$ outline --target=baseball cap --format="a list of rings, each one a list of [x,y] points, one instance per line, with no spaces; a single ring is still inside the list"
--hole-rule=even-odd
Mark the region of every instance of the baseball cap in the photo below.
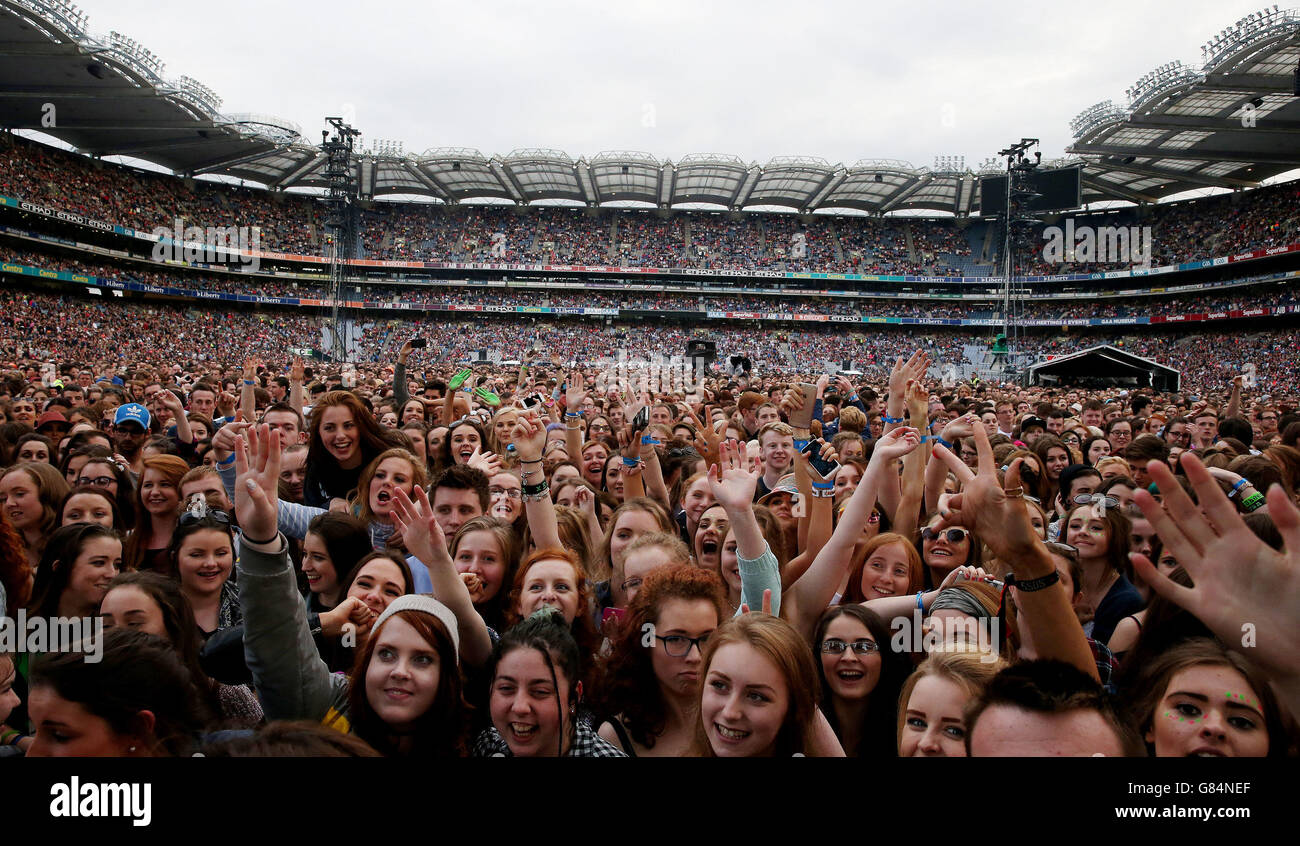
[[[41,414],[37,420],[35,429],[38,433],[44,427],[50,424],[62,424],[65,428],[68,423],[67,418],[60,412],[51,410]]]
[[[1046,423],[1041,417],[1033,416],[1027,416],[1020,422],[1020,431],[1023,432],[1032,426],[1046,431],[1047,427]]]
[[[114,425],[120,425],[126,422],[135,422],[147,431],[151,422],[150,412],[143,406],[137,403],[127,403],[117,408],[114,419]]]

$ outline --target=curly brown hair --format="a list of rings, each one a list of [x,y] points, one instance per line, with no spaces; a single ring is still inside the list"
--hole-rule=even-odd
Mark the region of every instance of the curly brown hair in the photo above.
[[[636,743],[651,749],[666,726],[666,707],[652,664],[652,650],[642,645],[643,632],[653,631],[665,602],[675,599],[710,602],[716,610],[719,625],[729,616],[725,586],[714,572],[686,564],[658,567],[648,574],[636,596],[629,605],[627,616],[621,624],[611,652],[600,664],[598,670],[600,682],[594,689],[597,693],[593,705],[597,713],[609,717],[618,717]]]

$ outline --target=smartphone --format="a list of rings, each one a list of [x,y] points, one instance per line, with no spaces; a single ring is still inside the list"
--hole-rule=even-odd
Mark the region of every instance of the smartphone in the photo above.
[[[411,340],[410,344],[413,349],[421,349],[426,348],[428,343],[426,338],[418,337]]]
[[[812,467],[824,478],[829,478],[840,468],[838,462],[834,460],[825,460],[820,457],[820,452],[825,444],[825,440],[817,439],[809,442],[804,448],[802,452],[808,459]]]
[[[646,428],[649,424],[649,407],[645,406],[638,411],[633,418],[632,423],[633,429],[638,431]]]
[[[603,625],[612,619],[616,619],[620,622],[625,619],[627,613],[626,609],[611,607],[607,607],[603,612],[601,621]]]
[[[796,429],[809,429],[811,423],[816,397],[817,388],[815,384],[807,383],[799,383],[797,387],[802,393],[803,404],[801,408],[792,412],[789,417],[789,425]]]
[[[525,409],[531,410],[540,407],[543,403],[542,398],[538,395],[531,395],[522,397],[522,404]]]

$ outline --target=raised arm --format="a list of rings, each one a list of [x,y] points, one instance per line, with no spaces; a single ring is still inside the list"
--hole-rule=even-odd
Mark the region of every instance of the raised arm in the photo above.
[[[927,462],[925,473],[925,513],[932,513],[938,510],[940,500],[949,469],[943,461],[936,460]],[[947,444],[949,449],[954,449],[960,438],[971,436],[974,427],[979,421],[970,414],[966,414],[949,422],[935,441]],[[964,484],[975,475],[969,472],[957,476]]]
[[[1098,674],[1093,654],[1064,589],[1056,582],[1059,578],[1049,551],[1030,523],[1020,479],[1021,458],[1013,461],[1006,473],[1006,490],[999,484],[992,448],[983,426],[975,426],[973,433],[979,455],[979,471],[962,492],[951,497],[936,528],[961,526],[975,532],[998,558],[1011,566],[1016,582],[1040,582],[1033,590],[1023,589],[1015,592],[1019,625],[1031,631],[1040,658],[1053,658],[1068,662],[1097,679]],[[961,460],[941,445],[936,445],[934,455],[955,469]]]
[[[400,349],[394,367],[394,374],[393,397],[400,420],[403,408],[410,399],[406,367],[407,361],[413,348],[411,340],[407,340]]]
[[[924,492],[924,468],[928,450],[913,450],[903,459],[902,496],[893,518],[894,531],[908,538],[915,532],[919,518]],[[910,381],[907,386],[907,404],[912,427],[919,432],[925,432],[927,394],[922,383],[918,381]]]
[[[242,383],[240,394],[240,410],[243,420],[250,422],[257,422],[256,401],[257,369],[261,362],[254,358],[247,358],[244,363]]]
[[[742,442],[733,447],[728,443],[721,444],[721,462],[709,468],[708,480],[715,499],[726,511],[737,542],[737,554],[741,578],[741,602],[758,608],[765,591],[771,590],[773,614],[779,614],[781,595],[779,564],[770,550],[753,510],[753,499],[760,470],[748,470],[747,445]]]
[[[483,666],[491,655],[492,645],[486,624],[474,608],[472,598],[449,554],[443,533],[423,488],[415,486],[413,500],[400,488],[394,492],[394,521],[403,538],[406,548],[428,568],[432,586],[432,595],[450,609],[456,617],[462,659],[470,666]]]
[[[513,440],[520,457],[524,493],[523,497],[527,522],[538,549],[563,548],[559,533],[555,509],[546,484],[541,455],[545,444],[545,427],[537,417],[529,412],[520,415],[513,431]],[[537,493],[529,494],[531,487],[538,487]]]
[[[877,443],[866,472],[850,499],[830,539],[817,555],[806,573],[791,587],[787,619],[806,637],[811,638],[816,622],[833,597],[836,588],[844,578],[850,562],[854,545],[860,540],[870,514],[876,503],[877,492],[882,476],[889,472],[895,460],[917,448],[920,436],[916,429],[905,427],[886,433]]]
[[[244,628],[245,662],[252,673],[267,719],[323,719],[338,694],[336,683],[318,653],[308,627],[306,607],[299,595],[286,541],[277,531],[277,492],[280,464],[280,439],[265,426],[251,429],[236,445],[235,510],[243,530],[238,568]]]
[[[582,457],[581,452],[583,433],[578,421],[581,417],[581,407],[586,395],[581,371],[577,370],[570,373],[565,394],[565,402],[566,450],[571,460],[581,466]]]
[[[289,374],[290,388],[288,402],[300,414],[304,413],[304,389],[305,367],[302,357],[295,357]]]

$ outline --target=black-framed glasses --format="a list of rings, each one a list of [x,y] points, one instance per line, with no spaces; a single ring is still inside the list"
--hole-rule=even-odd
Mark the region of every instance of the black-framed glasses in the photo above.
[[[521,489],[505,488],[493,486],[488,489],[491,497],[505,496],[510,499],[521,499],[522,493]]]
[[[76,481],[76,485],[87,485],[101,488],[105,488],[117,483],[117,479],[111,476],[100,476],[96,477],[78,477]]]
[[[621,583],[621,589],[626,592],[632,589],[639,589],[643,583],[643,579],[640,577],[632,577]]]
[[[937,531],[930,527],[926,527],[921,530],[921,536],[923,540],[934,540],[941,536],[945,538],[949,543],[957,544],[962,542],[968,537],[969,533],[966,529],[958,527]]]
[[[666,653],[671,657],[684,657],[688,655],[692,647],[699,649],[701,653],[705,644],[711,633],[694,638],[687,637],[683,635],[656,636],[656,639],[662,642]]]
[[[842,654],[850,648],[854,653],[864,656],[878,652],[880,647],[875,641],[861,639],[850,642],[837,638],[828,638],[821,643],[821,652],[835,655]]]

